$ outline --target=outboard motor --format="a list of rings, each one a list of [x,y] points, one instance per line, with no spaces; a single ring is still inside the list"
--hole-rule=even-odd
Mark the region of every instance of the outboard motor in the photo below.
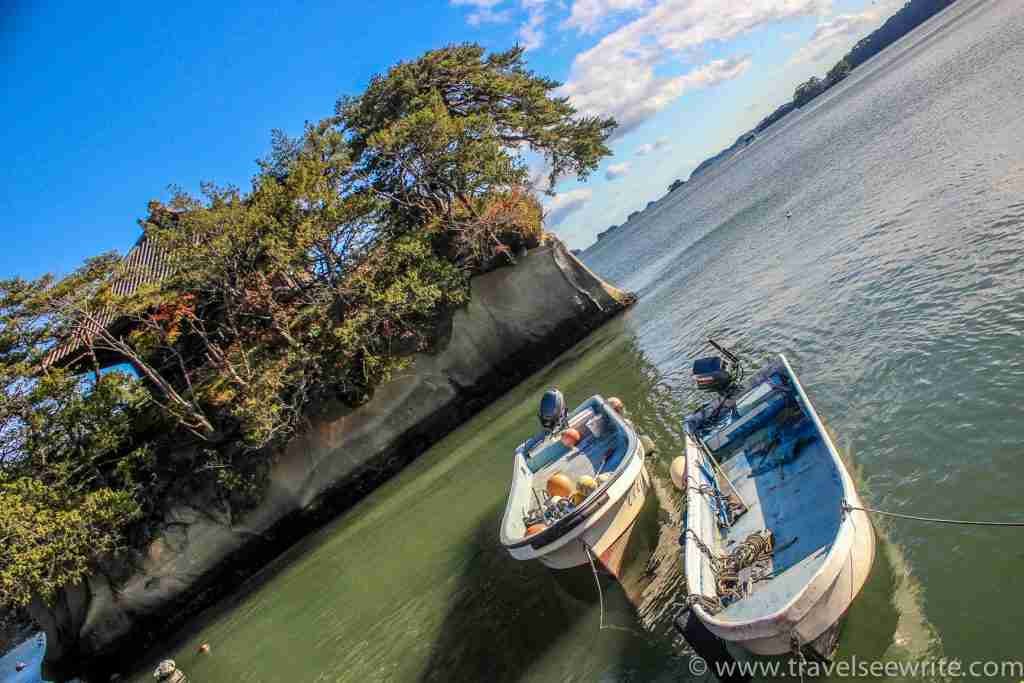
[[[566,422],[567,411],[563,394],[557,388],[553,388],[546,391],[541,400],[538,415],[542,427],[549,432],[553,431]]]
[[[694,363],[692,371],[698,390],[711,391],[721,394],[727,393],[737,380],[736,376],[739,369],[739,360],[737,356],[714,341],[709,339],[709,343],[723,355],[698,358]]]

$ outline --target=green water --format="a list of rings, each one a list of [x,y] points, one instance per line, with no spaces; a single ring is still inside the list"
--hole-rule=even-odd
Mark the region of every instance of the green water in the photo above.
[[[345,517],[294,550],[251,595],[227,607],[206,626],[181,643],[176,657],[180,667],[199,680],[315,681],[520,679],[592,680],[603,675],[648,680],[681,666],[669,638],[654,637],[643,628],[621,589],[606,583],[605,630],[600,631],[599,603],[592,575],[577,576],[568,587],[539,564],[515,562],[496,542],[512,467],[511,452],[535,426],[535,398],[546,385],[558,384],[572,401],[600,392],[622,397],[644,429],[660,443],[678,448],[678,412],[653,401],[653,369],[645,366],[620,319],[610,324],[444,440]],[[664,599],[670,602],[679,577],[675,552],[669,554]],[[658,514],[656,501],[640,535],[657,536]],[[648,464],[652,472],[667,476],[667,464],[659,458]],[[213,656],[193,654],[201,642],[210,642]],[[648,588],[651,581],[642,578],[629,585]],[[647,556],[630,565],[646,570]]]
[[[641,302],[442,441],[388,484],[170,640],[154,657],[172,655],[196,682],[411,681],[415,680],[662,681],[687,679],[689,658],[668,625],[684,592],[675,545],[678,501],[666,485],[667,462],[680,450],[680,419],[695,397],[686,374],[709,334],[735,345],[755,366],[780,351],[787,354],[852,467],[866,502],[880,508],[945,517],[1024,520],[1019,483],[1024,475],[1024,343],[1024,127],[1024,3],[961,0],[734,158],[659,202],[633,223],[585,253],[592,268],[639,294]],[[592,575],[558,578],[536,564],[513,562],[497,545],[498,526],[511,473],[513,448],[535,430],[535,406],[543,387],[558,384],[573,405],[594,393],[621,396],[634,420],[661,448],[648,465],[659,493],[643,516],[624,586],[604,585],[604,625]],[[1024,597],[1015,587],[1024,559],[1017,530],[883,524],[875,570],[848,618],[840,643],[842,657],[927,662],[939,657],[981,661],[1019,659]],[[193,654],[201,642],[211,643],[211,656]]]

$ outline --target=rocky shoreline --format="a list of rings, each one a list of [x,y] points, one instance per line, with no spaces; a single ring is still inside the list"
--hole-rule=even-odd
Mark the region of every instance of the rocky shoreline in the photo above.
[[[128,670],[134,658],[267,565],[288,548],[353,505],[490,402],[632,304],[634,297],[603,282],[556,240],[517,258],[517,264],[474,277],[470,304],[454,313],[446,345],[436,354],[417,356],[413,367],[400,378],[380,387],[370,402],[353,410],[337,404],[324,406],[311,418],[312,426],[280,452],[271,469],[269,490],[261,505],[235,520],[207,492],[183,491],[168,505],[161,530],[145,550],[105,566],[82,584],[62,591],[52,608],[36,603],[29,610],[48,637],[47,668],[56,677],[83,674],[98,678]]]

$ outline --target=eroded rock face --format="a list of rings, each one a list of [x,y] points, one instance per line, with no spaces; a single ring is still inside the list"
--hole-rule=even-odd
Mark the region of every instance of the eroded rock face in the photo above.
[[[603,282],[556,241],[519,257],[516,266],[503,268],[473,278],[470,304],[455,313],[448,342],[438,354],[417,356],[410,373],[377,389],[371,401],[355,410],[339,405],[325,405],[313,419],[311,428],[288,445],[272,467],[268,492],[259,506],[237,520],[197,492],[185,492],[167,508],[161,533],[124,567],[91,577],[81,585],[65,590],[52,609],[36,604],[31,610],[48,635],[48,661],[59,670],[85,668],[103,672],[125,664],[124,652],[135,653],[232,588],[294,542],[347,507],[491,401],[632,303],[633,297]]]

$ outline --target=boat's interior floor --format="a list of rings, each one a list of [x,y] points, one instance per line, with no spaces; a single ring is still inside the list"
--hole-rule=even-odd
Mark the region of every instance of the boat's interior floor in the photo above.
[[[720,552],[728,553],[753,533],[768,529],[773,532],[775,550],[770,561],[771,579],[754,583],[752,593],[726,607],[716,618],[727,620],[744,621],[777,611],[791,601],[821,567],[838,531],[841,517],[842,482],[825,443],[818,437],[802,449],[797,457],[789,462],[777,462],[766,468],[765,462],[772,463],[770,452],[766,458],[758,454],[750,458],[742,450],[722,464],[722,470],[735,486],[748,508],[730,528],[724,529]],[[728,491],[728,483],[722,482],[722,492]]]
[[[595,476],[602,472],[613,472],[619,464],[624,444],[620,434],[610,429],[599,437],[592,436],[577,447],[567,448],[558,441],[544,449],[557,449],[556,453],[545,456],[556,455],[549,463],[543,466],[534,473],[532,485],[535,489],[543,491],[549,477],[559,471],[567,475],[575,482],[583,475]]]

